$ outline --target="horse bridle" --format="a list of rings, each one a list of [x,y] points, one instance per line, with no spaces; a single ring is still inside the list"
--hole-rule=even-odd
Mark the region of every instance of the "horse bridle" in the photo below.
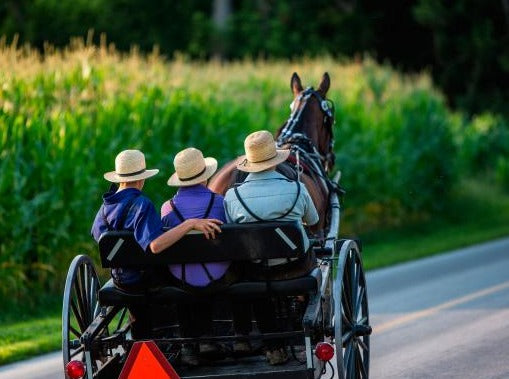
[[[323,98],[319,92],[313,89],[313,87],[308,87],[298,95],[298,97],[293,101],[298,101],[302,104],[298,109],[292,110],[289,118],[284,125],[277,139],[277,146],[280,147],[285,144],[292,144],[300,142],[304,142],[312,148],[314,154],[316,154],[324,164],[327,172],[327,165],[333,156],[334,139],[332,137],[334,121],[334,104],[331,100]],[[320,152],[311,140],[307,136],[302,133],[295,133],[294,129],[299,123],[303,112],[307,104],[308,99],[314,96],[320,104],[320,108],[324,117],[322,124],[323,126],[330,122],[330,129],[331,137],[329,142],[328,151],[325,153]]]

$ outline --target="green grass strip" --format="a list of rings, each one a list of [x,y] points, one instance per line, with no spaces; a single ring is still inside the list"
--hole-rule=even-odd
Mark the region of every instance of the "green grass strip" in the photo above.
[[[0,330],[0,365],[20,360],[59,349],[61,345],[61,319],[58,317],[50,317],[41,319],[1,325]]]
[[[440,219],[434,219],[418,224],[410,225],[394,230],[378,231],[361,237],[364,243],[363,263],[366,270],[383,267],[432,255],[509,235],[509,195],[488,183],[481,180],[465,180],[461,184],[450,205],[450,210],[444,212],[444,217]]]

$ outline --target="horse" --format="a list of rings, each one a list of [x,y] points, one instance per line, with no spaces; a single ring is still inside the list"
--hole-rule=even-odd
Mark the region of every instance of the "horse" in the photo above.
[[[304,89],[299,76],[294,72],[290,81],[290,86],[294,97],[290,106],[291,114],[287,121],[278,129],[275,139],[278,147],[291,149],[291,153],[286,162],[278,165],[277,170],[286,176],[304,183],[311,197],[320,217],[319,223],[310,229],[318,237],[323,237],[327,221],[328,198],[331,191],[335,190],[334,185],[328,178],[333,169],[335,163],[333,130],[334,122],[334,104],[326,98],[330,85],[330,78],[328,73],[324,73],[316,91],[312,86]],[[210,180],[208,186],[214,192],[224,194],[233,184],[242,182],[247,174],[236,169],[237,159],[229,162],[219,170]]]

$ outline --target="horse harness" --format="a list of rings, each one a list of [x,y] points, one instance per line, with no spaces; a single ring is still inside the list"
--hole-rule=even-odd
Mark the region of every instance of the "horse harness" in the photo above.
[[[333,152],[334,140],[332,137],[329,142],[329,151],[325,155],[319,152],[315,145],[307,135],[293,131],[300,121],[302,113],[305,108],[308,99],[314,96],[318,101],[322,112],[324,116],[323,125],[330,121],[332,126],[334,122],[335,107],[333,102],[322,97],[319,92],[313,89],[313,87],[309,87],[300,93],[296,100],[298,100],[304,104],[292,113],[282,129],[276,143],[280,147],[286,144],[290,144],[292,153],[289,160],[295,167],[299,176],[303,168],[312,178],[316,182],[320,182],[323,188],[329,191],[329,195],[333,192],[337,193],[341,198],[345,191],[340,186],[329,179],[325,167],[318,162],[327,162]]]
[[[211,191],[211,194],[209,202],[205,212],[202,218],[204,219],[208,218],[213,206],[215,199],[215,193]],[[174,213],[181,223],[185,221],[186,219],[178,209],[175,204],[173,199],[170,199],[170,204]],[[213,277],[205,264],[206,263],[200,263],[210,282],[212,283],[218,280]],[[185,264],[181,264],[181,280],[183,285],[187,285],[186,280],[185,282],[186,276]]]
[[[319,92],[313,89],[313,87],[309,87],[300,93],[296,100],[304,104],[296,110],[292,112],[289,118],[282,129],[277,141],[277,145],[280,147],[285,144],[290,143],[296,150],[305,155],[311,155],[326,163],[332,153],[334,144],[334,140],[332,137],[329,142],[329,150],[325,155],[319,152],[310,139],[304,133],[295,133],[294,129],[300,121],[303,112],[306,106],[308,99],[315,97],[319,103],[324,117],[323,123],[324,125],[330,122],[332,126],[334,123],[334,103],[331,101],[322,97]],[[324,171],[322,165],[317,165],[322,169],[319,171]],[[308,145],[303,150],[302,145]]]

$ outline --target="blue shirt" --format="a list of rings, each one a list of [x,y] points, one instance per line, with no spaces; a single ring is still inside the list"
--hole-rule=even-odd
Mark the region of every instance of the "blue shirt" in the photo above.
[[[203,219],[212,195],[212,191],[202,185],[193,185],[195,186],[180,187],[173,199],[175,206],[182,215],[184,219],[194,218]],[[193,286],[200,287],[204,287],[212,282],[201,264],[185,264],[185,282]],[[162,205],[162,221],[164,226],[172,228],[178,225],[182,222],[177,216],[175,211],[169,211],[169,202]],[[203,264],[214,280],[221,278],[228,269],[230,262],[216,262]],[[208,218],[215,218],[225,222],[226,220],[223,204],[223,196],[216,194]],[[182,277],[182,265],[178,264],[169,266],[170,272],[181,281]]]
[[[159,216],[152,202],[137,189],[133,188],[128,188],[117,192],[111,191],[103,195],[103,203],[96,216],[92,227],[91,234],[97,242],[101,234],[108,230],[107,222],[112,230],[132,230],[136,240],[143,250],[147,251],[151,242],[163,233],[162,224]],[[141,276],[141,271],[132,269],[117,268],[112,270],[112,275],[115,280],[123,284],[133,284],[140,280]],[[119,225],[120,219],[125,207],[134,198],[132,205],[123,225]],[[107,218],[105,222],[103,215]]]
[[[268,221],[275,219],[279,221],[304,221],[308,226],[315,225],[319,220],[319,216],[310,196],[304,184],[300,182],[300,193],[297,198],[297,185],[295,181],[290,181],[283,175],[275,171],[265,171],[249,174],[245,180],[237,189],[241,198],[252,212],[261,219]],[[233,188],[226,192],[224,205],[228,222],[239,223],[255,222],[259,221],[247,211],[238,199]],[[286,263],[287,259],[269,259],[269,266]],[[309,241],[301,222],[300,225],[304,240],[305,251],[309,246]],[[284,217],[280,217],[290,209],[292,210]]]

